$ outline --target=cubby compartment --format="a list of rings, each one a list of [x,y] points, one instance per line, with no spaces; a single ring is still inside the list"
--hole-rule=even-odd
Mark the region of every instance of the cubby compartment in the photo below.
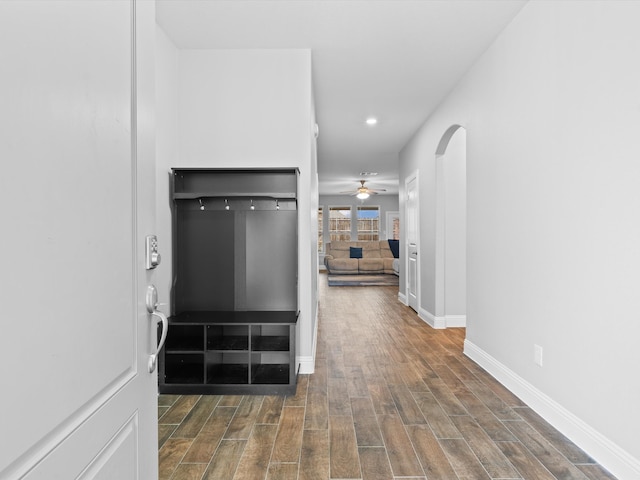
[[[204,354],[182,354],[170,353],[164,355],[164,383],[171,384],[200,384],[204,382]]]
[[[207,325],[207,350],[224,350],[247,351],[249,347],[248,335],[249,325]]]
[[[249,378],[248,353],[220,353],[222,352],[213,353],[209,352],[206,357],[207,371],[207,375],[206,384],[237,385],[245,385],[249,383]]]
[[[290,345],[290,329],[289,325],[251,325],[251,350],[254,352],[264,352],[281,351],[285,352],[289,351]]]
[[[204,333],[203,326],[199,325],[184,325],[174,324],[170,327],[172,331],[170,336],[167,336],[165,347],[168,352],[193,351],[204,351]]]
[[[290,381],[290,360],[287,352],[279,352],[275,353],[251,353],[251,384],[288,384]]]

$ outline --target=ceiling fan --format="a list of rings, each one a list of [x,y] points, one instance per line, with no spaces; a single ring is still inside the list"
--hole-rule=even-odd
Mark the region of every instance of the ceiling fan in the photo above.
[[[385,192],[385,189],[372,189],[365,186],[365,180],[360,180],[360,187],[357,188],[355,192],[351,191],[340,192],[346,194],[354,195],[358,198],[363,200],[368,198],[371,194],[377,194],[380,192]]]

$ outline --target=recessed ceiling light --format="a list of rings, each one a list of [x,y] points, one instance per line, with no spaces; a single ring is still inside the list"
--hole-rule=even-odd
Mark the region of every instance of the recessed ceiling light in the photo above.
[[[377,118],[373,117],[368,117],[365,122],[367,125],[371,126],[376,125],[378,121]]]

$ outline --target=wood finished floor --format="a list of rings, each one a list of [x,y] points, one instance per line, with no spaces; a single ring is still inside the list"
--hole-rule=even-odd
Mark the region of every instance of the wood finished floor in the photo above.
[[[271,396],[195,396],[161,395],[159,399],[159,467],[161,480],[315,480],[338,479],[391,480],[445,479],[458,480],[507,479],[615,479],[462,353],[465,329],[434,330],[418,318],[414,311],[397,302],[397,287],[326,287],[326,275],[320,275],[319,331],[315,374],[300,376],[296,395],[287,398]]]

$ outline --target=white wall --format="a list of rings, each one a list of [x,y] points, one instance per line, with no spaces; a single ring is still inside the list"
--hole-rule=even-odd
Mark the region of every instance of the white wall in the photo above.
[[[311,88],[311,55],[309,50],[177,50],[158,27],[158,104],[158,227],[163,243],[164,255],[161,298],[169,298],[171,237],[168,173],[171,167],[262,168],[292,167],[300,169],[298,208],[300,318],[298,322],[298,356],[302,364],[301,373],[313,371],[313,350],[315,331],[315,305],[317,301],[317,290],[312,288],[312,274],[317,272],[314,247],[316,227],[312,222],[313,210],[317,210],[317,201],[312,198],[317,186],[313,133],[313,100]]]
[[[429,282],[435,265],[433,245],[435,152],[442,134],[454,123],[467,128],[468,284],[466,353],[474,358],[620,478],[640,478],[640,442],[636,441],[640,420],[640,383],[638,379],[640,323],[636,317],[640,307],[640,223],[637,216],[640,211],[640,65],[636,60],[640,51],[640,2],[537,2],[528,4],[404,148],[401,157],[401,179],[416,169],[420,171],[422,307],[429,311],[434,302],[434,284]],[[544,348],[543,367],[534,364],[534,343]]]

